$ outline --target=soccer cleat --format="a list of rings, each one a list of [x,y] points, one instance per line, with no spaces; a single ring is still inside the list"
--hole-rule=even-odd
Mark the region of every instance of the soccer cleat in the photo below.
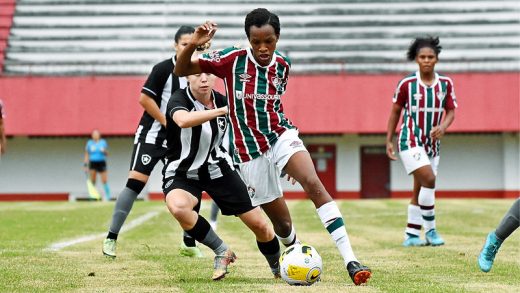
[[[117,244],[115,239],[111,239],[107,238],[103,241],[103,246],[102,250],[103,254],[107,257],[114,258],[116,257],[116,244]]]
[[[184,244],[185,243],[181,243],[179,250],[180,255],[183,256],[198,258],[202,258],[203,256],[203,255],[199,247],[195,246],[193,247],[189,247]]]
[[[225,276],[228,272],[227,268],[230,263],[234,263],[237,257],[236,257],[235,253],[229,249],[222,255],[216,255],[214,259],[214,272],[212,276],[213,281],[219,280],[225,277]]]
[[[427,245],[438,246],[443,245],[446,243],[444,241],[437,232],[436,229],[432,229],[425,233],[426,243]]]
[[[351,278],[355,285],[360,285],[368,282],[368,280],[371,276],[371,270],[367,267],[363,265],[356,261],[352,261],[347,264],[347,270]]]
[[[478,263],[481,271],[485,272],[489,272],[491,269],[496,255],[502,243],[502,241],[497,238],[495,232],[490,232],[487,237],[484,245],[478,257]]]
[[[407,236],[407,237],[402,244],[402,245],[406,247],[425,246],[426,244],[427,243],[423,240],[422,240],[417,236]]]
[[[276,268],[271,268],[272,273],[274,277],[274,279],[280,279],[281,277],[280,268],[278,267]]]

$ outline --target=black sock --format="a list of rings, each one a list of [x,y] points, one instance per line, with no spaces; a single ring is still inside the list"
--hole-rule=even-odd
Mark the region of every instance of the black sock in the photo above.
[[[186,232],[184,236],[183,234],[183,240],[184,244],[188,247],[194,247],[196,246],[195,239],[187,234]]]
[[[227,250],[227,246],[218,236],[211,228],[209,224],[206,219],[199,215],[197,221],[195,225],[192,229],[186,231],[189,235],[199,242],[207,246],[213,250],[217,255],[221,255]]]
[[[118,235],[117,233],[109,232],[107,236],[108,240],[109,239],[117,240],[118,236]]]
[[[264,256],[269,264],[269,265],[271,269],[275,269],[277,270],[279,266],[280,250],[280,246],[277,237],[274,237],[271,241],[265,242],[261,242],[257,241],[257,244],[260,251]]]

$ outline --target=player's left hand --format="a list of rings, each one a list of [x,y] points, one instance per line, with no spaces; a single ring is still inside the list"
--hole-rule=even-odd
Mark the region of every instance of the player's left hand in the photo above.
[[[441,138],[445,133],[445,131],[444,127],[440,126],[434,126],[430,132],[430,136],[433,140],[437,140]]]
[[[217,24],[211,21],[206,21],[206,22],[196,28],[194,33],[192,37],[192,43],[193,43],[198,46],[202,45],[210,41],[213,37],[217,30]]]

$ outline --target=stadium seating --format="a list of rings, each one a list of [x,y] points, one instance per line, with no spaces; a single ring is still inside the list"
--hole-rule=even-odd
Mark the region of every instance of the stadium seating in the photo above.
[[[220,25],[212,47],[219,48],[246,43],[243,25],[245,14],[256,7],[265,7],[280,15],[282,27],[278,49],[293,60],[293,71],[311,73],[336,72],[391,72],[412,70],[416,67],[405,60],[405,51],[412,38],[422,35],[438,35],[445,50],[440,56],[444,61],[439,66],[441,71],[520,71],[520,1],[501,0],[461,1],[380,0],[374,1],[346,0],[263,1],[233,0],[149,1],[139,0],[21,0],[17,2],[4,61],[4,74],[56,75],[129,74],[146,74],[154,63],[171,55],[173,34],[180,25],[197,25],[210,18]]]

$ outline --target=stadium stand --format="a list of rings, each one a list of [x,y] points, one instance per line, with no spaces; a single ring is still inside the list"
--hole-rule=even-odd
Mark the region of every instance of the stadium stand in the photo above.
[[[4,73],[11,75],[139,75],[148,73],[150,64],[171,55],[172,33],[182,24],[197,25],[208,19],[216,21],[221,28],[213,44],[214,49],[247,42],[243,31],[244,15],[254,8],[263,6],[281,15],[282,28],[279,49],[293,60],[293,71],[302,73],[375,72],[399,72],[412,70],[416,67],[405,60],[404,51],[412,38],[424,34],[439,35],[445,50],[440,57],[444,60],[439,66],[439,70],[454,72],[480,71],[491,72],[520,70],[520,2],[503,0],[449,1],[386,0],[370,1],[351,0],[261,1],[233,0],[152,1],[132,0],[20,0],[17,4],[4,61]],[[0,18],[0,53],[5,49],[5,29],[10,25],[9,14],[1,13]],[[1,5],[12,5],[13,1],[2,0]]]

